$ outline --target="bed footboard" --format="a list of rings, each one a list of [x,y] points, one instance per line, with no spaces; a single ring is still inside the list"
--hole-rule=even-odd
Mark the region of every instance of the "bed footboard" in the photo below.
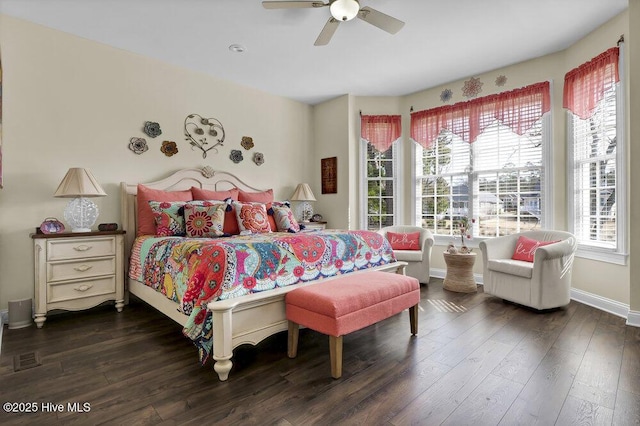
[[[258,293],[237,298],[209,303],[207,307],[212,312],[213,330],[213,349],[214,369],[222,382],[226,380],[232,367],[233,348],[243,344],[257,345],[262,340],[278,332],[289,329],[286,317],[284,300],[286,293],[302,286],[313,285],[320,285],[324,281],[330,280],[334,277],[294,286],[281,288],[262,293]],[[372,270],[384,271],[405,274],[406,262],[396,262],[379,267],[353,273],[364,274]]]

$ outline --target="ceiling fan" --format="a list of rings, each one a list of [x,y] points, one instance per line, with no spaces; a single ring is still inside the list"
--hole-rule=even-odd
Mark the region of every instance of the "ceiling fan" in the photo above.
[[[319,8],[329,6],[332,15],[329,19],[320,33],[314,44],[315,46],[319,46],[328,44],[338,27],[341,21],[349,21],[356,17],[385,31],[391,34],[395,34],[404,26],[404,22],[369,7],[361,7],[358,0],[331,0],[327,3],[320,1],[262,1],[263,8],[270,9],[303,8]]]

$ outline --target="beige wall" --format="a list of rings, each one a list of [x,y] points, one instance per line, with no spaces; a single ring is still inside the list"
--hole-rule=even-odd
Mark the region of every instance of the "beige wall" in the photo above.
[[[0,14],[0,38],[3,66],[3,148],[4,189],[0,190],[0,310],[6,309],[8,300],[33,297],[33,261],[31,233],[46,217],[54,216],[62,220],[62,213],[68,200],[54,198],[53,193],[69,167],[85,167],[92,171],[108,195],[95,200],[100,209],[99,222],[120,222],[119,182],[150,182],[181,168],[209,166],[236,174],[251,185],[262,188],[273,188],[277,199],[287,199],[300,181],[314,182],[312,150],[312,106],[251,89],[6,16]],[[219,119],[226,129],[226,141],[217,154],[211,151],[205,160],[200,151],[191,150],[183,136],[183,120],[190,112]],[[143,137],[142,125],[147,120],[160,122],[164,134],[154,139],[146,137],[150,150],[139,157],[127,148],[132,136]],[[179,153],[170,159],[158,150],[163,140],[177,141]],[[230,149],[241,149],[245,157],[243,162],[234,165],[229,158]],[[246,152],[240,145],[241,136],[252,136],[256,147]],[[259,167],[250,160],[255,151],[264,153],[265,163]]]
[[[640,23],[640,0],[629,0],[629,35],[627,44],[629,71],[626,75],[635,77],[629,79],[630,102],[628,111],[630,126],[629,140],[630,144],[629,156],[630,162],[634,167],[630,167],[630,188],[631,192],[629,209],[630,227],[630,251],[632,255],[630,259],[630,310],[635,312],[636,322],[640,322],[640,256],[636,255],[640,252],[640,192],[637,187],[640,182],[640,144]]]

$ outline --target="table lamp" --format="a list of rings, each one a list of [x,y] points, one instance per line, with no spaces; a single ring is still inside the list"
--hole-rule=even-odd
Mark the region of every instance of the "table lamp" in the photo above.
[[[310,188],[310,186],[306,183],[300,183],[296,188],[293,194],[290,199],[292,201],[301,201],[300,207],[299,216],[303,222],[309,222],[313,214],[313,210],[311,205],[308,201],[316,201],[316,199]]]
[[[92,174],[87,170],[83,168],[70,168],[55,192],[54,197],[74,198],[68,204],[64,212],[64,217],[67,222],[72,228],[72,232],[91,232],[91,227],[95,222],[99,213],[97,205],[86,197],[97,197],[106,196],[106,194]]]

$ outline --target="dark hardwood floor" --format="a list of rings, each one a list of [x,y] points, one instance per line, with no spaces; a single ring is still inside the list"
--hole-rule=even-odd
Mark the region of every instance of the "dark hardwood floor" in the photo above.
[[[423,287],[418,337],[411,338],[407,312],[351,334],[344,338],[343,378],[335,380],[330,377],[328,337],[302,329],[297,359],[286,357],[286,331],[264,340],[258,347],[244,346],[234,350],[234,367],[227,382],[219,382],[210,364],[200,368],[192,342],[181,335],[181,327],[141,302],[132,302],[119,315],[111,305],[90,310],[50,316],[42,329],[4,330],[0,367],[0,402],[36,403],[39,413],[19,414],[0,412],[0,424],[127,424],[189,424],[332,425],[336,424],[391,425],[419,424],[430,425],[602,424],[607,425],[640,424],[640,328],[626,327],[623,319],[575,302],[563,309],[540,313],[482,294],[460,294],[442,290],[442,281],[434,278],[429,286]],[[41,365],[14,373],[14,356],[35,352],[39,355]],[[55,403],[64,405],[62,411],[43,413],[43,408],[53,409]],[[77,403],[75,412],[67,405]]]

